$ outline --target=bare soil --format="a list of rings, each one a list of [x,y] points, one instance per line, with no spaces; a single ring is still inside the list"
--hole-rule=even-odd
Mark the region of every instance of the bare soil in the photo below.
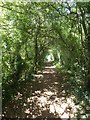
[[[7,102],[7,103],[3,109],[3,116],[7,117],[8,118],[72,118],[75,116],[77,109],[79,106],[74,104],[73,99],[75,99],[73,95],[71,94],[72,92],[71,85],[60,75],[59,75],[55,69],[55,67],[50,63],[46,63],[46,64],[42,71],[38,71],[38,73],[33,75],[34,76],[33,80],[31,80],[27,82],[26,81],[22,87],[19,86],[17,93],[11,101]]]

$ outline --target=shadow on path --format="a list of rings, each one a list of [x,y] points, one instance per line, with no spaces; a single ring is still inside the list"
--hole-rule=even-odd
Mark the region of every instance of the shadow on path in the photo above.
[[[44,117],[51,118],[74,118],[74,117],[76,114],[77,110],[79,107],[79,106],[74,104],[73,99],[75,99],[75,98],[72,94],[71,96],[70,88],[71,90],[71,85],[68,83],[56,72],[55,67],[56,66],[52,66],[51,63],[46,63],[46,64],[42,71],[38,71],[38,73],[33,75],[34,76],[33,80],[29,82],[29,81],[24,84],[23,87],[19,88],[19,89],[15,97],[10,101],[6,104],[5,108],[3,108],[3,113],[5,117],[12,118],[38,118],[36,117],[42,118],[46,118]]]

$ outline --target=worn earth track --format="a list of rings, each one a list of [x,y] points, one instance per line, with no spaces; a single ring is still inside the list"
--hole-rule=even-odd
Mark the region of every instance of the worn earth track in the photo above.
[[[56,72],[55,67],[50,64],[52,63],[46,63],[46,64],[42,71],[38,71],[38,73],[33,75],[35,76],[34,77],[32,81],[27,81],[29,82],[24,83],[23,87],[19,87],[17,93],[15,97],[5,105],[5,108],[3,108],[3,115],[8,118],[45,118],[72,118],[75,116],[76,110],[78,107],[79,106],[75,106],[74,101],[73,103],[74,96],[70,94],[70,91],[71,85],[67,82]]]

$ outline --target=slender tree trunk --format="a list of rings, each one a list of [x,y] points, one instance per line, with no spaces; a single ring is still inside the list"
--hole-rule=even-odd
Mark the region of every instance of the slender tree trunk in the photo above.
[[[35,35],[34,43],[35,42],[34,48],[35,46],[34,50],[35,48],[35,52],[34,63],[34,71],[36,72],[37,71],[38,63],[38,28]]]
[[[88,28],[85,22],[85,11],[83,11],[83,8],[79,5],[78,4],[79,8],[80,12],[81,12],[82,22],[82,26],[84,31],[85,37],[86,53],[87,62],[86,60],[87,64],[86,69],[87,69],[86,76],[86,84],[87,82],[86,86],[88,91],[90,92],[90,23],[88,23]]]

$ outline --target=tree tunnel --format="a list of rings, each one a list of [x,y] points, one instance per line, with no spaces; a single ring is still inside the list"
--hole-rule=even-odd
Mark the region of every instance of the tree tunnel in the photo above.
[[[3,95],[3,99],[4,103],[13,98],[15,92],[20,85],[21,84],[26,82],[27,81],[31,82],[32,78],[33,78],[33,74],[37,74],[39,70],[42,70],[46,62],[50,62],[51,64],[55,66],[59,74],[60,74],[64,77],[63,78],[67,79],[70,84],[75,87],[75,94],[79,100],[80,102],[83,95],[84,99],[84,103],[86,101],[85,105],[90,97],[90,61],[90,25],[89,17],[90,19],[90,2],[78,2],[72,1],[58,2],[60,3],[54,2],[26,2],[21,0],[17,2],[5,2],[0,1],[0,13],[1,17],[0,19],[1,25],[0,32],[2,40],[2,79]]]

